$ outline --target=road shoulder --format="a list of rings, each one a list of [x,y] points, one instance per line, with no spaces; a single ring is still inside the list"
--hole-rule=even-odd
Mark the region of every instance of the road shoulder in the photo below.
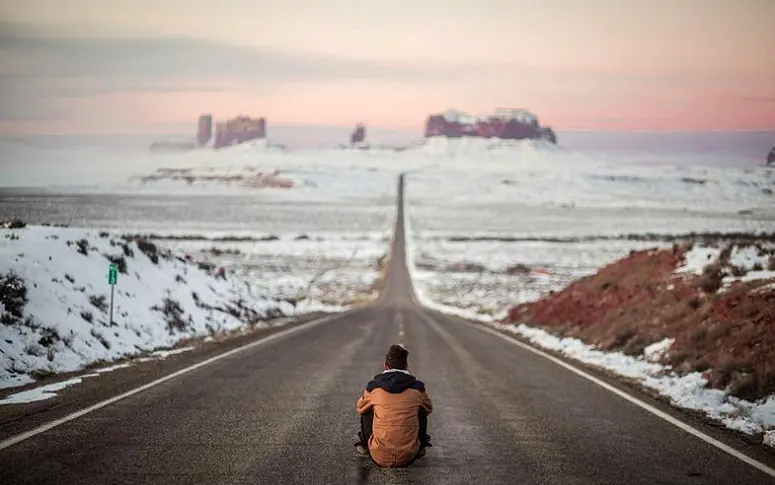
[[[665,413],[688,426],[771,468],[775,468],[775,450],[755,440],[746,434],[728,429],[718,422],[712,420],[702,413],[689,411],[672,406],[667,399],[647,390],[636,382],[622,377],[605,370],[570,358],[558,352],[538,347],[522,337],[495,328],[484,323],[473,321],[427,309],[424,309],[428,315],[437,319],[466,324],[485,332],[494,332],[521,343],[540,352],[547,354],[580,371],[589,375],[643,403]],[[520,347],[514,343],[515,351],[519,351]]]
[[[187,351],[172,354],[160,359],[150,359],[139,357],[88,368],[80,371],[47,377],[33,384],[1,390],[0,399],[19,392],[62,382],[90,374],[79,383],[57,391],[55,396],[44,400],[21,404],[0,404],[0,442],[83,409],[155,381],[217,356],[279,333],[322,320],[335,320],[358,310],[352,310],[347,312],[329,314],[316,312],[298,317],[288,322],[254,330],[250,332],[215,340],[206,341],[202,340],[183,343],[175,348],[194,347]],[[120,364],[130,364],[105,373],[94,376],[100,368],[115,366]]]

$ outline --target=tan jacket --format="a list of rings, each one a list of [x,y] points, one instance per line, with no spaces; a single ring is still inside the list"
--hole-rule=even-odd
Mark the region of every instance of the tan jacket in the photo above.
[[[419,449],[420,443],[418,439],[419,423],[418,415],[421,409],[427,413],[432,412],[432,403],[426,391],[423,383],[407,372],[398,370],[390,370],[376,376],[367,385],[366,389],[356,403],[356,410],[360,416],[371,410],[374,411],[372,434],[369,441],[369,450],[373,460],[379,465],[387,467],[398,467],[405,466],[413,460]]]

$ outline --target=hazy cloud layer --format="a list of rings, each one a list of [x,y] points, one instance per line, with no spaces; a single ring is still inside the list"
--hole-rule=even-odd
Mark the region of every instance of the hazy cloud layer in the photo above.
[[[0,102],[4,106],[0,118],[34,120],[50,117],[56,119],[65,114],[57,112],[54,99],[86,97],[115,93],[232,92],[248,89],[268,93],[276,86],[299,82],[310,83],[327,83],[345,80],[415,82],[441,82],[451,79],[458,79],[466,73],[453,67],[390,63],[349,59],[345,57],[326,57],[231,45],[212,41],[182,38],[140,38],[106,39],[52,35],[12,24],[0,22]]]
[[[193,79],[216,76],[249,81],[285,82],[299,80],[324,82],[345,79],[391,79],[405,81],[429,81],[442,79],[451,74],[450,70],[431,66],[351,60],[344,56],[339,58],[306,55],[263,48],[234,46],[213,41],[181,38],[136,38],[112,39],[42,36],[34,30],[8,24],[0,24],[0,44],[4,59],[13,58],[11,65],[4,68],[4,72],[15,68],[25,75],[46,77],[95,77],[117,81],[127,79],[162,80],[177,76]]]

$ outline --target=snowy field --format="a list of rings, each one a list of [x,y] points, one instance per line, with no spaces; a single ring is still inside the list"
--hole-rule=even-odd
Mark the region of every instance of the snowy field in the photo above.
[[[410,171],[407,185],[409,208],[417,260],[416,281],[426,295],[436,301],[477,313],[479,318],[497,319],[512,305],[534,300],[636,250],[669,246],[675,238],[693,233],[775,233],[775,171],[764,167],[737,168],[683,164],[678,156],[670,166],[663,154],[661,163],[653,164],[617,162],[599,154],[593,156],[530,145],[513,148],[472,139],[456,145],[439,140],[418,150],[428,157],[423,167]]]
[[[378,260],[385,255],[388,243],[388,234],[366,233],[362,235],[332,234],[317,233],[314,237],[303,234],[273,236],[267,240],[237,241],[213,241],[159,240],[160,244],[227,269],[236,276],[250,282],[260,293],[274,298],[295,300],[301,298],[331,306],[350,305],[372,300],[378,295],[373,286],[380,276]]]

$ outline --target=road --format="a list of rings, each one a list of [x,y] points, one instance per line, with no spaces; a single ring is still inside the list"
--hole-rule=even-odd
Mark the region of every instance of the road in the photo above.
[[[406,264],[403,221],[402,178],[399,182],[398,214],[386,288],[376,304],[318,324],[301,325],[294,331],[185,373],[0,450],[0,483],[7,484],[329,484],[688,484],[754,484],[775,482],[768,475],[559,365],[459,319],[435,313],[416,305]],[[429,421],[433,444],[426,456],[407,469],[380,469],[352,453],[358,427],[353,403],[370,377],[381,370],[381,360],[390,343],[402,342],[410,351],[410,370],[425,382],[436,407]],[[56,409],[43,409],[34,416],[56,415]],[[15,422],[17,428],[35,417],[30,416]],[[770,454],[758,457],[773,466]],[[74,400],[89,405],[89,395]]]

